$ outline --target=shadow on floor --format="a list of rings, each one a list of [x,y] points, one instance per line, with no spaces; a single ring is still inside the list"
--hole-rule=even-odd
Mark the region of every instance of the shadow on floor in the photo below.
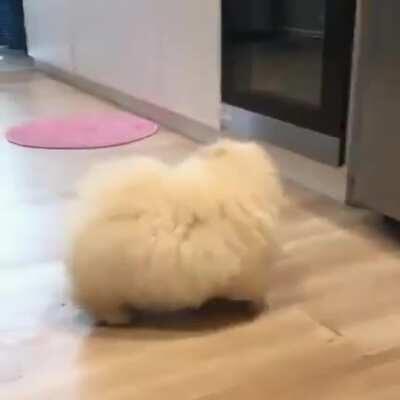
[[[77,317],[82,324],[92,324],[93,329],[89,336],[92,338],[115,338],[131,340],[152,340],[181,338],[198,336],[225,329],[252,321],[260,315],[261,311],[256,309],[253,305],[247,302],[236,302],[221,300],[213,300],[198,310],[188,310],[172,313],[152,314],[144,313],[135,315],[131,325],[124,327],[110,327],[102,325],[97,325],[82,314]]]

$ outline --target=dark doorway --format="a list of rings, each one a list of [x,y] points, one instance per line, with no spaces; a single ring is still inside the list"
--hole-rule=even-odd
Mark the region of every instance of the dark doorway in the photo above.
[[[355,0],[222,0],[223,51],[222,90],[224,103],[279,120],[335,138],[340,144],[342,154],[344,148],[352,52],[355,6]]]
[[[26,51],[26,38],[23,5],[23,0],[0,0],[0,46],[13,50],[19,50]]]

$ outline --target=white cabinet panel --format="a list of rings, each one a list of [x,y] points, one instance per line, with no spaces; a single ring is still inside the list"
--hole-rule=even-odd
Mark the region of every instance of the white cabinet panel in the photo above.
[[[212,126],[218,127],[220,96],[220,3],[213,0],[192,1],[178,0],[87,0],[25,0],[28,37],[30,54],[38,60],[47,62],[133,96]]]

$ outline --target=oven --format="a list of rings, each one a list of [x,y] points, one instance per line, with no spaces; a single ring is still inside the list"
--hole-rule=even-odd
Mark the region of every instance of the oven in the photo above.
[[[355,0],[222,0],[222,96],[224,105],[223,126],[240,134],[257,135],[289,149],[333,165],[339,165],[343,162],[346,133],[355,9]]]

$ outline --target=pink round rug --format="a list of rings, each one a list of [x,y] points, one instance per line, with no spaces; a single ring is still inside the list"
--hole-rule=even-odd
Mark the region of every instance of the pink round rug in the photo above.
[[[8,141],[15,144],[28,147],[51,149],[77,149],[100,148],[122,145],[143,139],[157,133],[159,126],[155,123],[128,113],[120,112],[112,112],[110,113],[95,113],[55,119],[47,119],[34,121],[23,125],[11,128],[6,135]]]

